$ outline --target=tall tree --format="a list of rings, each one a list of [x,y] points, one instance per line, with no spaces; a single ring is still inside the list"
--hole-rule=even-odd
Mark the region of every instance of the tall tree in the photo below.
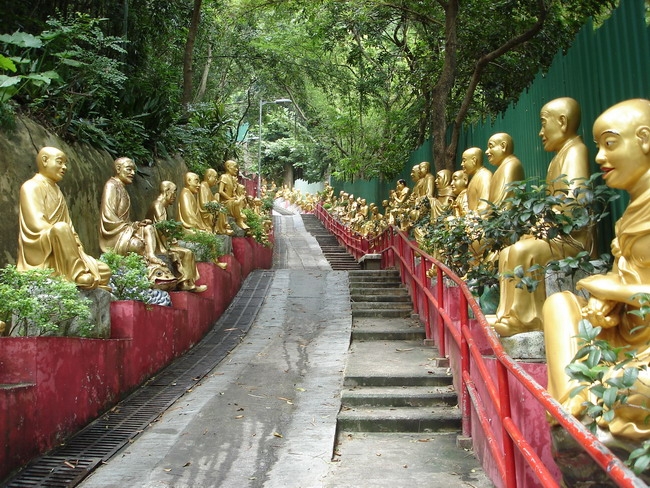
[[[193,9],[184,53],[183,64],[183,86],[181,102],[182,106],[186,111],[188,104],[192,101],[193,85],[193,77],[194,71],[193,67],[194,61],[194,48],[201,17],[201,12],[202,0],[194,0]]]

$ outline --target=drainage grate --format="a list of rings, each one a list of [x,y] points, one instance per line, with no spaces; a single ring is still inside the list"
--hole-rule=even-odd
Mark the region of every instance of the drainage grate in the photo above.
[[[273,271],[255,271],[248,276],[232,303],[212,329],[196,346],[168,366],[128,397],[78,433],[64,445],[46,455],[32,461],[4,486],[8,488],[36,487],[59,488],[75,487],[100,464],[105,462],[131,440],[137,436],[152,422],[215,367],[241,340],[252,324],[265,298],[273,275]]]

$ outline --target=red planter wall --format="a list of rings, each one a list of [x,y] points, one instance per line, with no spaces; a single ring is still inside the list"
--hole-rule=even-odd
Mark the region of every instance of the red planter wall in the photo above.
[[[244,279],[255,268],[272,268],[272,251],[246,238],[233,239],[234,256],[224,256],[221,261],[228,264],[225,270],[213,264],[199,262],[200,284],[208,284],[208,289],[204,293],[172,292],[172,307],[146,306],[140,302],[120,301],[111,303],[111,339],[88,339],[64,337],[0,337],[0,429],[2,446],[0,450],[0,480],[5,478],[32,458],[56,446],[116,403],[128,393],[198,342],[220,317],[239,290]]]

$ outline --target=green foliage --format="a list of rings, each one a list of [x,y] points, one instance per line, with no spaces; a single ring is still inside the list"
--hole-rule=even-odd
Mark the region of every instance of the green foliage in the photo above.
[[[473,213],[460,217],[453,216],[450,209],[444,212],[433,222],[428,222],[428,210],[424,212],[425,216],[418,224],[424,236],[421,248],[439,259],[459,276],[464,277],[473,291],[480,295],[482,287],[488,287],[498,283],[498,271],[493,256],[506,247],[515,243],[524,235],[546,240],[564,238],[577,231],[589,231],[608,214],[609,204],[619,197],[613,190],[599,182],[600,172],[575,187],[577,182],[572,182],[575,189],[572,194],[568,189],[571,183],[563,179],[553,182],[564,188],[551,195],[547,183],[540,183],[538,178],[513,183],[508,187],[512,195],[499,205],[490,204],[489,211],[484,215]],[[535,265],[525,270],[521,265],[513,270],[504,270],[503,277],[516,280],[516,286],[533,293],[548,271],[558,271],[573,277],[578,270],[590,274],[605,271],[612,261],[608,254],[593,260],[586,251],[575,256],[553,261],[544,266]]]
[[[173,136],[184,144],[184,158],[189,170],[198,174],[203,174],[207,168],[219,169],[224,160],[235,156],[236,126],[234,122],[225,111],[225,106],[220,103],[212,102],[195,104],[188,107],[188,120],[186,124],[178,124],[172,130]]]
[[[171,219],[167,219],[155,223],[154,225],[158,232],[163,235],[165,239],[169,242],[173,242],[183,238],[185,234],[184,226],[179,222],[175,220]]]
[[[267,247],[270,247],[271,243],[268,238],[268,233],[264,225],[264,218],[253,211],[251,209],[245,208],[243,212],[246,218],[246,222],[250,229],[246,232],[257,242]]]
[[[218,221],[220,215],[225,215],[228,213],[227,209],[224,205],[219,202],[214,201],[204,203],[204,209],[210,214],[211,218],[211,226],[212,232],[215,232]]]
[[[59,328],[75,319],[81,336],[88,336],[95,326],[90,322],[91,316],[89,307],[90,301],[79,293],[75,284],[62,277],[53,275],[50,269],[36,269],[20,272],[12,265],[8,265],[0,271],[0,320],[4,321],[7,326],[6,333],[14,335],[46,335],[57,332]]]
[[[218,235],[212,233],[199,230],[194,230],[196,231],[186,233],[182,239],[182,244],[193,251],[197,262],[216,262],[219,257],[223,255],[223,247],[221,239]]]
[[[614,347],[606,340],[599,338],[602,328],[593,326],[588,320],[582,319],[579,324],[578,338],[580,347],[571,362],[565,369],[568,376],[579,384],[570,393],[571,398],[588,391],[587,399],[582,403],[586,410],[585,424],[595,434],[600,421],[609,423],[616,418],[618,410],[624,407],[637,409],[636,417],[641,418],[645,414],[646,422],[650,422],[650,398],[646,398],[643,392],[647,385],[643,384],[639,389],[639,382],[644,382],[639,377],[640,373],[648,371],[647,359],[639,358],[638,351],[625,347]],[[626,462],[637,475],[646,471],[650,465],[650,441],[644,441],[641,446],[631,452]],[[630,312],[645,318],[650,311],[650,294],[639,294],[634,297],[641,305],[640,309]],[[632,396],[636,397],[633,405],[628,402]]]
[[[110,285],[113,293],[119,300],[134,300],[148,303],[150,284],[148,277],[147,265],[143,257],[135,253],[129,253],[123,256],[112,251],[102,253],[100,260],[107,264],[111,270],[112,274],[110,281]]]

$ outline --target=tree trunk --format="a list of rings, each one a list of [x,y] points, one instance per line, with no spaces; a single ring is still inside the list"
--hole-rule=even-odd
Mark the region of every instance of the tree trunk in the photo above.
[[[184,110],[186,110],[192,98],[193,54],[200,18],[202,0],[194,0],[194,4],[190,27],[184,53],[183,68],[183,92],[181,102]]]
[[[212,54],[212,45],[209,43],[206,63],[204,67],[200,85],[196,96],[195,101],[199,102],[203,100],[205,93],[207,89],[207,84],[209,73],[213,59]]]
[[[457,149],[461,128],[473,99],[474,93],[479,82],[482,72],[488,64],[504,54],[534,37],[542,28],[548,14],[548,9],[543,0],[538,0],[539,14],[538,19],[534,25],[529,29],[521,34],[507,41],[502,45],[493,51],[481,57],[477,62],[460,108],[454,119],[450,143],[447,149],[447,159],[452,160],[452,165],[451,169],[453,170],[453,162]]]
[[[446,133],[447,121],[446,108],[456,76],[457,60],[457,26],[459,11],[459,0],[450,0],[441,3],[445,10],[445,55],[442,73],[432,91],[432,105],[431,124],[433,155],[436,172],[442,169],[454,170],[454,160],[447,155]]]

